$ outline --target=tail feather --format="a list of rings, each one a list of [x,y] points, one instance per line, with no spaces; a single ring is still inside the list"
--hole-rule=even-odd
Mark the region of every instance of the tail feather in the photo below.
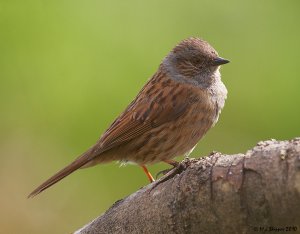
[[[85,154],[84,154],[78,158],[70,164],[55,174],[39,186],[33,191],[28,195],[28,198],[31,198],[37,195],[43,191],[56,183],[64,178],[90,161],[90,157],[86,157],[88,156]]]

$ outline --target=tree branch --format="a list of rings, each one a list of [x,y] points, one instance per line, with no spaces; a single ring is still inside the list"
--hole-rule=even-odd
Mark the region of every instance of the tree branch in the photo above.
[[[76,232],[76,234],[113,233],[253,233],[269,231],[273,228],[284,228],[285,233],[289,228],[293,233],[300,232],[300,138],[296,138],[290,141],[278,141],[274,140],[259,142],[255,147],[244,154],[226,155],[219,153],[214,153],[205,158],[186,160],[182,162],[186,167],[182,172],[162,182],[156,186],[156,182],[144,187],[131,195],[117,202],[103,214]]]

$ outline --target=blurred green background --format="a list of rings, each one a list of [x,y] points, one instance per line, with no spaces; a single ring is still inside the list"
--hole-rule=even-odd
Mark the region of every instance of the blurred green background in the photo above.
[[[139,167],[129,165],[121,168],[115,163],[78,171],[34,199],[25,199],[29,192],[45,179],[64,166],[93,144],[115,118],[135,96],[146,81],[156,70],[160,62],[173,46],[183,39],[192,36],[202,37],[213,45],[222,57],[228,58],[232,62],[222,68],[222,78],[229,91],[227,102],[218,123],[198,145],[192,156],[197,157],[205,155],[214,150],[229,154],[243,152],[252,147],[259,141],[272,138],[289,139],[300,135],[299,117],[300,91],[299,63],[300,47],[300,2],[295,0],[285,1],[266,0],[242,1],[235,0],[225,1],[157,1],[91,1],[40,1],[0,0],[0,145],[1,149],[0,166],[0,224],[2,233],[69,233],[79,228],[104,211],[117,200],[132,193],[149,182]],[[154,174],[169,166],[158,164],[149,168]]]

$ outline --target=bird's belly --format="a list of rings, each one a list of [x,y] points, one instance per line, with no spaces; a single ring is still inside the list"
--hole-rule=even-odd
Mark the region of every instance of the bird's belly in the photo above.
[[[216,111],[212,108],[203,108],[203,106],[195,105],[186,114],[180,117],[175,121],[167,123],[159,127],[152,130],[147,134],[141,136],[128,144],[129,150],[130,153],[125,156],[126,160],[135,162],[139,164],[150,164],[173,158],[186,153],[192,149],[210,128],[214,123],[215,115]]]

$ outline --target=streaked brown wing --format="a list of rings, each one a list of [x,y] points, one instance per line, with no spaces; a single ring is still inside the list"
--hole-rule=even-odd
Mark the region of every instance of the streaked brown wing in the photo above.
[[[123,114],[118,117],[104,134],[95,146],[93,155],[98,155],[103,152],[125,143],[126,143],[135,138],[152,129],[160,126],[181,116],[187,109],[189,102],[188,100],[189,94],[188,90],[179,89],[175,82],[168,82],[168,85],[164,87],[153,87],[156,85],[161,85],[156,83],[151,86],[149,82],[137,97],[127,108]],[[150,93],[149,95],[145,95],[148,89],[158,90],[154,93]],[[179,97],[175,98],[174,99],[174,95]]]

